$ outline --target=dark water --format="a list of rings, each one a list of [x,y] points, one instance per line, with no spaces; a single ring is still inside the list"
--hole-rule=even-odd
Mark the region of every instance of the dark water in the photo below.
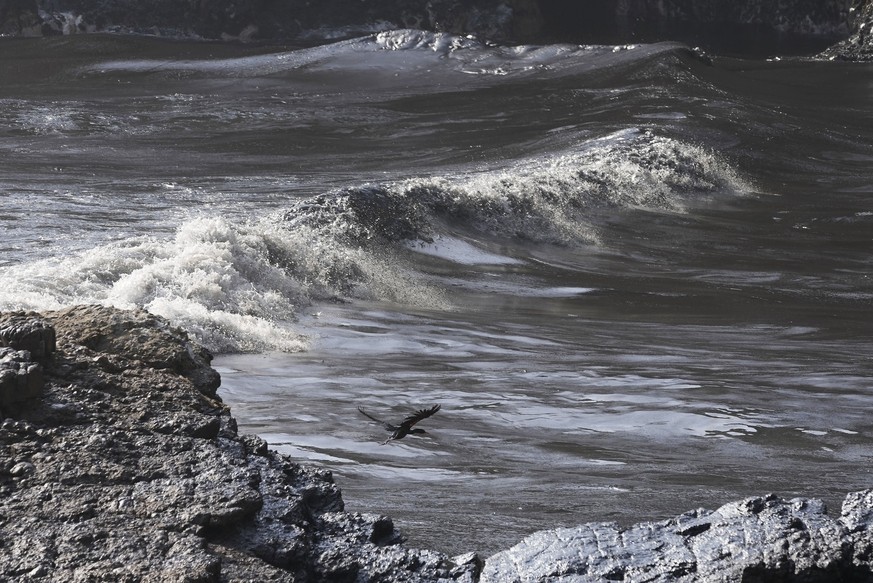
[[[870,487],[873,218],[873,69],[868,65],[792,60],[708,59],[680,45],[496,47],[469,39],[403,31],[315,48],[245,47],[117,37],[0,40],[0,308],[46,309],[83,302],[145,307],[178,323],[218,353],[225,398],[244,430],[260,433],[277,449],[332,469],[349,509],[390,514],[414,545],[452,552],[500,550],[538,529],[602,520],[632,523],[758,494],[821,497],[833,506],[849,491]],[[358,406],[392,421],[435,402],[443,409],[422,425],[430,435],[379,446],[387,434],[356,411]]]

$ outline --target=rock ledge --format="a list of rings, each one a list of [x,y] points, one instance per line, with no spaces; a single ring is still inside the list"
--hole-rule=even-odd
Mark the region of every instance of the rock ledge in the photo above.
[[[84,306],[42,315],[18,313],[0,314],[0,337],[6,345],[0,363],[0,380],[8,370],[27,371],[29,393],[1,412],[5,417],[0,424],[0,581],[218,582],[223,581],[439,581],[472,580],[475,573],[438,553],[405,549],[399,544],[401,537],[388,517],[345,513],[341,496],[329,472],[301,466],[270,450],[255,436],[240,436],[228,409],[215,394],[220,377],[209,365],[212,356],[162,319],[142,311],[126,312],[95,306]],[[39,329],[47,340],[57,333],[57,351],[44,351],[38,362],[28,350],[18,350]]]

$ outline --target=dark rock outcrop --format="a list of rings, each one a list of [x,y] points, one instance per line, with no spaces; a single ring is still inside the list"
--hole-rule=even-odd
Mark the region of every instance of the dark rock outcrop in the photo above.
[[[20,312],[3,315],[0,319],[0,412],[16,409],[39,395],[43,386],[43,371],[38,359],[50,356],[55,350],[55,331],[48,323],[32,314]]]
[[[213,356],[205,349],[191,342],[183,331],[171,327],[167,321],[143,311],[129,312],[112,311],[100,306],[75,306],[56,313],[53,318],[57,333],[63,341],[83,346],[95,352],[111,357],[122,357],[133,355],[146,367],[178,374],[191,380],[197,389],[212,398],[220,384],[220,375],[209,366]]]
[[[16,312],[4,314],[0,320],[0,346],[28,352],[37,359],[49,356],[56,350],[56,333],[53,327],[33,313]]]
[[[437,552],[405,548],[389,517],[346,513],[341,495],[328,471],[304,467],[273,451],[257,436],[240,436],[228,410],[216,395],[217,375],[209,366],[211,356],[164,320],[142,311],[127,312],[98,306],[84,306],[44,314],[0,313],[1,352],[12,370],[40,366],[38,390],[3,410],[0,425],[0,581],[226,582],[233,581],[341,582],[577,582],[598,581],[723,582],[732,581],[873,582],[873,490],[853,493],[846,497],[840,518],[828,518],[820,501],[766,496],[728,504],[713,512],[697,510],[670,520],[621,528],[609,522],[540,532],[483,562],[474,552],[451,559]]]
[[[822,58],[834,60],[859,61],[868,61],[873,60],[873,0],[856,0],[853,4],[851,21],[852,27],[852,34],[846,39],[831,47],[821,54]]]
[[[57,331],[57,350],[29,363],[42,367],[40,394],[18,403],[0,424],[0,581],[372,581],[453,581],[456,574],[474,575],[437,552],[409,550],[397,545],[401,538],[387,517],[344,513],[342,498],[329,472],[303,467],[269,450],[260,438],[238,435],[234,419],[215,393],[219,376],[208,366],[211,356],[161,319],[141,311],[126,312],[90,305],[47,314],[0,314],[0,329]],[[28,334],[2,336],[14,344]]]
[[[0,412],[7,411],[28,401],[38,396],[42,390],[43,382],[42,368],[38,363],[33,361],[29,352],[25,351],[19,351],[9,348],[0,348]]]

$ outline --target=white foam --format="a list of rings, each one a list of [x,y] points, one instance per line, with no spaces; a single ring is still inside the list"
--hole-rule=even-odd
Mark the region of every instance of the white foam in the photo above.
[[[307,345],[288,324],[295,317],[298,305],[307,297],[300,283],[270,264],[263,237],[256,229],[233,225],[221,218],[200,218],[183,224],[172,240],[142,237],[99,247],[65,259],[49,259],[9,268],[0,282],[0,308],[49,310],[80,303],[97,303],[127,309],[139,307],[165,317],[189,330],[202,342],[214,350],[301,350]]]
[[[401,29],[381,32],[375,35],[373,40],[377,48],[393,51],[407,51],[422,50],[431,51],[445,57],[452,52],[465,49],[483,49],[484,45],[470,36],[460,36],[442,32],[431,32],[414,29]]]
[[[339,297],[379,298],[429,307],[446,307],[440,292],[417,280],[398,257],[339,244],[326,234],[303,229],[287,230],[281,222],[267,219],[251,223],[233,223],[222,217],[199,217],[183,223],[172,238],[140,237],[101,246],[64,259],[54,258],[4,268],[0,273],[0,310],[52,310],[76,304],[104,304],[126,309],[141,308],[165,317],[189,331],[198,340],[216,352],[300,351],[307,348],[307,340],[295,331],[294,322],[303,308],[315,300]]]

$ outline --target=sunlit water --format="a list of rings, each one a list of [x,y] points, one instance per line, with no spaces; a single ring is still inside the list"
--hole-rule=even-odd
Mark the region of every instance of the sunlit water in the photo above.
[[[450,552],[500,550],[538,529],[602,520],[632,523],[764,493],[822,497],[833,507],[847,492],[870,486],[873,264],[873,68],[858,64],[706,59],[676,44],[623,47],[497,47],[458,37],[403,31],[309,49],[238,46],[100,36],[57,39],[0,39],[0,309],[48,309],[89,302],[150,309],[181,326],[216,352],[223,383],[220,392],[244,431],[260,433],[276,450],[332,470],[350,510],[389,514],[414,545]],[[419,425],[429,433],[384,445],[386,430],[357,412],[359,407],[391,422],[438,402],[443,409]]]

